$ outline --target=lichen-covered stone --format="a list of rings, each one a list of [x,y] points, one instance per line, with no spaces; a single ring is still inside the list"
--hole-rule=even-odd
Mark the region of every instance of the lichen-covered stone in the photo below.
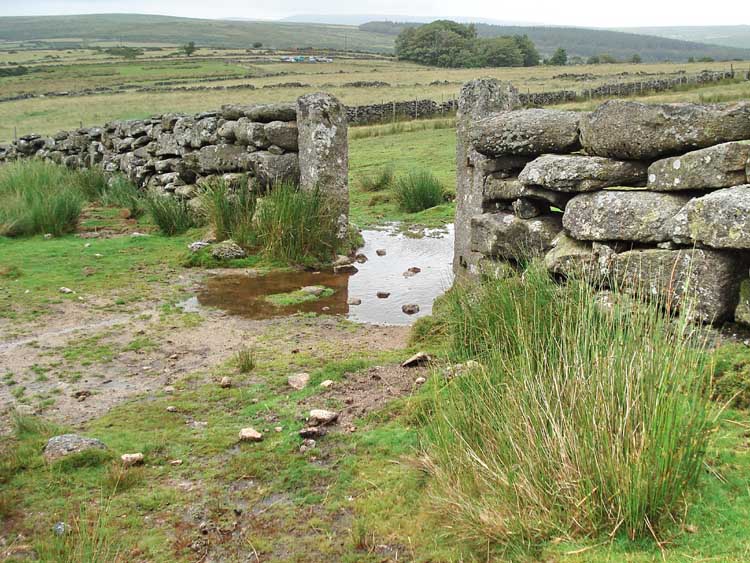
[[[298,151],[298,130],[296,122],[290,122],[274,121],[264,125],[264,133],[270,144],[281,148],[285,150]]]
[[[750,143],[736,142],[729,142],[687,153],[683,155],[660,160],[652,164],[648,170],[648,188],[652,190],[665,191],[704,189],[715,189],[735,186],[750,182],[747,171],[750,164]]]
[[[249,158],[254,175],[259,186],[264,188],[268,188],[274,185],[286,182],[294,184],[299,183],[300,173],[299,159],[297,153],[288,153],[280,155],[275,155],[265,151],[261,151],[249,154]]]
[[[197,160],[200,173],[233,172],[250,170],[250,164],[249,155],[243,146],[229,144],[207,146],[202,148],[197,153]]]
[[[551,243],[552,248],[545,256],[545,265],[550,272],[568,277],[574,276],[594,282],[605,279],[609,272],[609,264],[615,254],[615,248],[609,245],[576,240],[563,231]]]
[[[521,219],[531,219],[550,212],[550,206],[548,202],[521,197],[512,202],[512,209],[514,214]]]
[[[581,119],[581,142],[587,152],[594,155],[630,160],[646,160],[706,147],[720,143],[750,138],[750,102],[705,105],[688,103],[660,104],[647,104],[631,101],[613,100],[606,102],[594,111]]]
[[[673,233],[672,240],[678,243],[685,244],[699,243],[716,248],[750,249],[750,184],[716,190],[702,197],[691,199],[672,220],[671,226]]]
[[[562,229],[561,214],[554,214],[543,216],[528,220],[521,219],[512,213],[499,212],[497,213],[487,213],[476,216],[471,220],[471,250],[485,256],[515,260],[542,255],[550,249],[552,242]]]
[[[536,186],[525,186],[516,178],[506,178],[501,175],[493,174],[485,178],[482,191],[484,204],[500,201],[511,202],[519,198],[525,198],[544,202],[563,210],[567,203],[573,196],[573,194],[554,191]]]
[[[271,104],[237,105],[233,104],[222,106],[221,114],[224,119],[231,120],[238,120],[243,117],[245,117],[252,121],[263,123],[268,123],[274,121],[294,121],[296,118],[296,108],[294,104],[286,103]]]
[[[647,178],[647,164],[635,161],[622,161],[608,158],[577,155],[551,155],[547,154],[539,157],[527,165],[519,175],[519,181],[525,185],[539,186],[550,190],[566,192],[588,192],[614,186],[644,186]]]
[[[266,136],[264,124],[251,121],[245,117],[241,117],[236,123],[234,130],[235,137],[238,144],[253,147],[260,149],[265,149],[271,144]]]
[[[99,440],[82,436],[75,434],[65,434],[51,437],[45,446],[43,453],[44,459],[48,462],[53,462],[63,458],[69,455],[76,454],[93,449],[104,450],[108,448]]]
[[[571,199],[565,209],[563,223],[567,231],[577,240],[612,241],[616,240],[646,242],[661,242],[671,240],[674,233],[671,221],[689,200],[689,196],[633,190],[612,191],[580,194]]]
[[[346,107],[332,95],[321,93],[314,93],[300,97],[297,102],[297,121],[300,158],[299,162],[300,182],[301,189],[309,191],[319,190],[338,219],[338,236],[344,238],[348,231],[349,201],[348,172],[348,132]]]
[[[734,321],[750,326],[750,279],[743,279],[739,287],[739,292],[738,303],[735,309]]]
[[[617,254],[611,262],[611,274],[621,288],[637,293],[642,296],[658,296],[664,304],[674,310],[680,310],[694,320],[705,322],[719,322],[732,318],[738,302],[739,286],[743,278],[747,277],[747,263],[740,254],[729,252],[695,248],[676,250],[654,249],[634,250]]]
[[[211,255],[215,258],[221,260],[241,259],[245,257],[246,253],[243,248],[238,245],[237,243],[230,239],[213,245],[211,249]]]
[[[492,114],[471,122],[470,138],[474,148],[482,154],[492,157],[507,155],[535,156],[547,153],[569,153],[579,148],[579,127],[580,113],[568,111],[537,109],[526,109]]]

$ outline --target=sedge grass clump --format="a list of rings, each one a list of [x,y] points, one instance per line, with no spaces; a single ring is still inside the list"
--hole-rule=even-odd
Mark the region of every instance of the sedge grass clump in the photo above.
[[[238,371],[244,374],[249,373],[255,369],[256,365],[256,359],[254,349],[247,347],[243,347],[235,354],[235,361]]]
[[[0,207],[0,236],[19,236],[49,233],[58,236],[72,231],[76,228],[85,199],[72,174],[66,168],[36,159],[5,164],[0,170],[0,199],[3,203]]]
[[[132,182],[122,175],[115,175],[107,179],[107,186],[98,194],[98,200],[102,205],[127,209],[131,218],[138,218],[144,213],[144,193]]]
[[[144,205],[151,218],[163,233],[169,236],[181,234],[193,227],[198,226],[198,221],[186,201],[179,198],[159,193],[155,191],[150,191],[144,199]]]
[[[615,293],[615,305],[604,307],[586,282],[571,280],[564,286],[555,285],[543,267],[533,263],[519,276],[508,276],[454,289],[447,297],[444,310],[453,358],[479,358],[482,367],[461,374],[435,392],[434,407],[424,430],[425,463],[433,478],[432,497],[440,513],[449,514],[451,531],[466,540],[520,547],[562,536],[590,536],[600,533],[623,534],[630,538],[655,537],[684,513],[686,502],[700,474],[710,428],[707,395],[710,367],[703,346],[696,346],[696,327],[683,320],[672,320],[659,304],[643,304]]]
[[[224,179],[216,179],[207,185],[203,198],[203,207],[206,212],[207,219],[214,229],[214,233],[218,241],[232,239],[241,246],[248,247],[253,243],[254,236],[252,223],[257,204],[257,198],[247,181],[243,181],[233,190]]]
[[[304,191],[294,184],[283,183],[273,187],[265,197],[260,201],[255,215],[254,228],[257,242],[263,252],[270,258],[290,263],[305,265],[313,265],[330,262],[335,255],[340,245],[338,219],[319,190]]]
[[[434,175],[427,171],[417,171],[401,177],[396,182],[394,188],[396,199],[401,210],[410,213],[414,213],[437,206],[445,201],[445,193],[443,187],[438,179]]]
[[[389,189],[393,184],[395,177],[394,169],[392,165],[388,165],[381,168],[373,174],[365,175],[360,178],[360,185],[363,191],[370,192],[377,192]]]

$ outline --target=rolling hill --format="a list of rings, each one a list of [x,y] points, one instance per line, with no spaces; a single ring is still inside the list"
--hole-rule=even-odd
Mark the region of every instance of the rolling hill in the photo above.
[[[651,35],[676,39],[734,47],[750,48],[750,25],[734,25],[730,26],[707,26],[663,27],[618,28],[617,31]]]

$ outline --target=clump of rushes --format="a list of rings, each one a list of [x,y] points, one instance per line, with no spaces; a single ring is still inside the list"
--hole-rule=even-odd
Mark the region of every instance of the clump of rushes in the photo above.
[[[0,235],[11,236],[46,234],[61,235],[75,230],[85,199],[72,173],[65,168],[51,163],[37,160],[11,162],[3,166],[0,173]]]
[[[392,165],[388,165],[381,168],[373,174],[365,175],[360,178],[360,184],[363,191],[372,192],[382,191],[391,187],[394,181],[395,177],[394,169]]]
[[[437,206],[445,201],[445,192],[440,182],[434,175],[427,171],[412,172],[405,176],[400,177],[396,182],[394,191],[400,210],[410,213],[414,213]]]
[[[255,352],[252,348],[246,347],[242,347],[236,354],[235,359],[238,371],[241,373],[248,373],[254,370],[256,366]]]
[[[198,225],[197,219],[187,203],[187,202],[179,198],[163,194],[152,190],[148,193],[144,199],[145,208],[153,221],[163,233],[170,236],[180,234]]]
[[[107,179],[107,185],[98,196],[99,201],[102,205],[127,209],[131,218],[138,218],[144,213],[144,193],[135,184],[131,182],[123,175],[115,175]]]
[[[685,513],[685,504],[700,474],[711,426],[707,396],[711,365],[694,325],[670,318],[658,302],[641,304],[614,291],[614,306],[604,306],[585,280],[571,280],[562,287],[551,280],[542,264],[531,263],[522,274],[457,287],[447,295],[443,311],[453,359],[477,358],[482,366],[459,375],[435,391],[434,403],[423,433],[426,466],[432,475],[432,498],[439,512],[449,515],[451,531],[462,539],[519,548],[564,535],[575,537],[605,534],[655,538]]]
[[[207,186],[203,196],[205,212],[208,220],[213,227],[216,238],[220,241],[230,239],[245,247],[252,246],[254,237],[252,223],[257,205],[257,197],[246,179],[242,181],[233,190],[225,180],[219,178],[211,181]]]
[[[294,184],[283,183],[273,187],[263,199],[259,201],[254,223],[256,240],[261,249],[268,257],[290,263],[305,265],[314,265],[330,262],[343,242],[338,238],[339,227],[337,218],[323,196],[318,190],[304,191]]]

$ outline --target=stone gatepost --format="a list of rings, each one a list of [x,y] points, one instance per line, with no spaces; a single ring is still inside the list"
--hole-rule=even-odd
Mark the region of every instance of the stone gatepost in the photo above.
[[[297,101],[297,114],[300,178],[300,185],[302,190],[313,190],[317,188],[327,199],[339,220],[339,235],[343,238],[347,233],[349,210],[347,110],[334,96],[324,93],[314,93],[300,97]]]
[[[469,134],[472,121],[498,111],[509,111],[520,108],[521,104],[518,92],[511,84],[493,79],[477,79],[463,85],[458,104],[457,118],[456,173],[456,208],[453,270],[457,277],[473,271],[481,255],[470,250],[471,233],[471,218],[482,213],[484,179],[489,172],[490,159],[473,150],[469,141]]]

